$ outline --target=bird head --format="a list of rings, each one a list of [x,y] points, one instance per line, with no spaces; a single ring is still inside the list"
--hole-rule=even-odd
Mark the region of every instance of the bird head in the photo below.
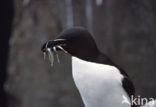
[[[53,52],[64,51],[62,52],[68,53],[73,56],[75,56],[83,59],[84,58],[93,54],[97,54],[95,53],[99,51],[98,50],[95,42],[93,38],[89,32],[85,29],[81,27],[75,27],[65,30],[56,37],[56,39],[47,41],[48,42],[44,43],[41,49],[42,52],[44,53],[51,52],[49,51]]]

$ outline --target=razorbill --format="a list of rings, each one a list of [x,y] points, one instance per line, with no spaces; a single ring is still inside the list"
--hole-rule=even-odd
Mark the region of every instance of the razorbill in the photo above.
[[[71,55],[72,59],[72,73],[74,81],[81,96],[84,103],[85,107],[132,107],[131,104],[126,103],[122,103],[126,98],[126,101],[130,102],[130,96],[135,94],[135,90],[134,92],[134,87],[127,74],[124,70],[112,62],[105,54],[101,53],[96,44],[95,41],[92,36],[88,31],[81,27],[74,27],[64,31],[60,34],[59,34],[55,40],[51,40],[46,42],[42,47],[41,49],[44,54],[45,54],[49,53],[49,57],[52,65],[54,59],[53,52],[56,53],[59,51],[62,51]]]

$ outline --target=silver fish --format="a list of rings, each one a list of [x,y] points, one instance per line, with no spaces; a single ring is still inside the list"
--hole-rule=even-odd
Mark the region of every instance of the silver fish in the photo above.
[[[58,63],[60,63],[59,57],[55,46],[54,45],[53,49],[55,53]]]
[[[49,54],[49,60],[52,67],[54,63],[54,57],[53,53],[50,48],[47,48],[48,56]]]
[[[44,57],[44,61],[46,58],[46,52],[43,52]]]
[[[56,47],[63,51],[63,52],[68,53],[68,52],[61,47],[62,46],[57,45]]]
[[[59,57],[57,52],[57,48],[61,50],[65,53],[69,53],[67,51],[63,49],[64,48],[59,45],[55,46],[51,49],[52,48],[48,48],[48,46],[49,40],[46,44],[46,48],[45,46],[46,50],[47,51],[43,53],[44,55],[44,61],[46,58],[47,53],[48,54],[50,63],[53,68],[54,60],[54,56],[55,54],[58,62],[59,64],[60,62]],[[56,40],[59,41],[60,39]],[[61,39],[61,40],[62,40],[63,39]],[[53,52],[54,52],[54,53],[53,54]]]

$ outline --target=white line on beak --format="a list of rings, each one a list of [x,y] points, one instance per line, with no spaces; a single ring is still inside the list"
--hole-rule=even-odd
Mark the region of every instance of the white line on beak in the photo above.
[[[56,39],[53,41],[65,41],[67,39]]]

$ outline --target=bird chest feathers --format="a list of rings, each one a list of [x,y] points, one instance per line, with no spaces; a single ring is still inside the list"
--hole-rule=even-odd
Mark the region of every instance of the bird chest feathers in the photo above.
[[[78,89],[82,97],[84,103],[86,107],[114,107],[117,105],[121,105],[117,107],[131,107],[128,105],[122,104],[122,100],[123,100],[122,96],[126,96],[128,99],[128,97],[125,91],[123,90],[122,85],[122,81],[123,77],[118,70],[118,69],[112,66],[106,65],[90,62],[85,61],[75,57],[72,57],[72,68],[73,78]],[[112,103],[113,102],[115,103]]]

